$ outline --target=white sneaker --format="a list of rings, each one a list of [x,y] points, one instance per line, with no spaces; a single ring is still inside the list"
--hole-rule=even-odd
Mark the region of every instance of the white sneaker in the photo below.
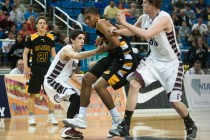
[[[63,122],[66,126],[73,127],[77,127],[81,129],[83,129],[87,128],[87,124],[86,119],[83,115],[79,114],[75,115],[76,116],[72,119],[67,119],[69,118],[63,119],[62,123]]]
[[[118,125],[119,124],[122,122],[122,118],[118,117],[116,117],[112,119],[112,128],[109,130],[116,129]],[[112,138],[114,136],[108,133],[107,136],[107,138]]]
[[[28,120],[28,124],[31,125],[36,125],[36,123],[34,115],[30,115]]]
[[[54,114],[49,114],[48,118],[48,122],[53,125],[58,125],[58,123],[56,119]]]

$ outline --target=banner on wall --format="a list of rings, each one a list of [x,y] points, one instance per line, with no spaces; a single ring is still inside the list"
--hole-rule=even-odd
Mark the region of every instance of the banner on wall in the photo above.
[[[6,92],[5,87],[4,76],[1,75],[0,78],[0,88],[1,86],[0,95],[0,118],[7,118],[11,117],[9,105]]]
[[[210,75],[189,75],[184,78],[184,82],[185,92],[188,103],[188,105],[190,109],[202,109],[200,108],[210,109]]]
[[[26,81],[23,75],[5,75],[5,82],[6,88],[9,104],[10,111],[12,116],[27,115],[28,115],[28,93],[26,93]],[[107,115],[110,113],[109,112],[99,97],[93,89],[92,93],[89,106],[88,105],[87,113],[90,115]],[[107,88],[110,93],[119,112],[123,113],[125,109],[126,98],[124,88],[119,88],[121,89],[115,90],[109,86],[108,88]],[[43,91],[42,89],[40,92],[41,93],[36,95],[35,102],[35,114],[39,115],[44,114],[48,114],[48,108],[46,98],[45,100],[46,96]],[[63,110],[60,105],[56,105],[54,110]],[[83,76],[81,75],[77,75],[80,80]],[[78,87],[74,82],[70,80],[71,84],[73,84]]]

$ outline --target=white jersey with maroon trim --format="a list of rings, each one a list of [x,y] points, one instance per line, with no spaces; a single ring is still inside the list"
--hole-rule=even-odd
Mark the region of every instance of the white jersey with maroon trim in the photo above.
[[[68,82],[69,81],[69,77],[71,77],[71,75],[72,75],[74,71],[77,67],[79,60],[75,59],[71,59],[67,62],[62,62],[59,57],[60,53],[64,48],[68,48],[73,50],[72,46],[71,45],[67,45],[63,47],[58,53],[54,59],[46,75],[45,74],[45,78],[50,79],[52,79],[56,81]]]
[[[169,14],[163,11],[160,11],[156,16],[154,19],[152,19],[147,15],[146,14],[142,16],[141,23],[142,21],[141,27],[142,29],[146,29],[150,28],[153,24],[156,24],[157,20],[162,17],[166,17],[170,18],[170,21],[173,27],[173,31],[166,33],[168,32],[163,31],[159,33],[153,37],[147,40],[149,44],[151,52],[150,53],[150,54],[154,60],[155,59],[159,61],[163,61],[165,62],[174,60],[180,57],[180,51],[176,38],[175,30],[174,27],[173,22]]]

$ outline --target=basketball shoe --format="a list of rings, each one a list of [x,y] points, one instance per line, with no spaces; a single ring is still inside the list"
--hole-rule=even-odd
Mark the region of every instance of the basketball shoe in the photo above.
[[[191,140],[195,138],[196,137],[197,129],[196,125],[194,123],[192,126],[186,129],[187,133],[187,137],[186,138],[187,140]]]
[[[31,125],[36,125],[36,123],[34,115],[30,115],[28,120],[28,124]]]
[[[130,135],[129,132],[129,126],[126,125],[124,119],[117,127],[116,129],[111,129],[109,132],[110,135],[115,136],[126,137]]]
[[[66,126],[74,127],[77,127],[81,129],[83,129],[87,128],[87,124],[86,119],[83,115],[79,114],[75,115],[76,116],[72,119],[65,118],[67,119],[63,119],[62,123],[63,122]]]
[[[56,119],[54,114],[49,114],[48,118],[48,122],[53,125],[58,125],[58,123]]]
[[[75,128],[68,127],[64,127],[64,129],[61,134],[61,137],[67,139],[83,139],[84,138],[82,133],[81,132],[74,129]]]
[[[122,119],[120,117],[116,117],[112,119],[112,128],[109,130],[113,130],[116,129],[118,125],[122,122]],[[107,138],[112,138],[114,136],[108,133],[107,136]]]

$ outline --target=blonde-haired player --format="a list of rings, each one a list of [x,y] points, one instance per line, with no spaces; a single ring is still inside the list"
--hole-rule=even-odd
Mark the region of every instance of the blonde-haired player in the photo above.
[[[149,56],[144,60],[141,61],[136,71],[127,77],[131,81],[128,96],[126,110],[124,120],[115,130],[110,130],[110,134],[117,136],[125,136],[129,135],[130,120],[133,112],[136,106],[139,92],[139,89],[150,84],[155,81],[159,80],[166,91],[170,102],[173,106],[179,115],[183,118],[187,133],[187,139],[192,139],[196,137],[197,128],[189,115],[186,105],[181,102],[182,90],[182,81],[184,73],[183,65],[180,56],[180,50],[176,38],[175,30],[172,19],[169,14],[165,12],[160,10],[162,1],[160,0],[143,0],[143,9],[145,14],[139,17],[136,23],[132,25],[126,22],[125,16],[123,12],[119,12],[117,16],[117,21],[127,29],[119,30],[115,28],[110,28],[110,32],[115,34],[126,35],[137,35],[144,38],[148,41],[151,51]]]

